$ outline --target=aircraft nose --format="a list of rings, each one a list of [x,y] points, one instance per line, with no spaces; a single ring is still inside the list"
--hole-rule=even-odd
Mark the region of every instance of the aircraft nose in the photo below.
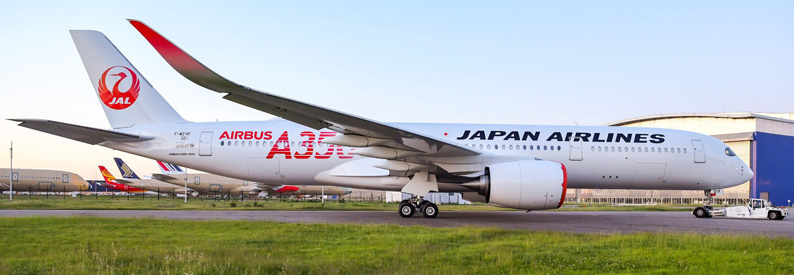
[[[346,195],[350,194],[352,193],[352,189],[350,188],[342,188],[343,194]]]
[[[751,169],[747,168],[745,172],[746,172],[746,177],[747,177],[745,181],[749,181],[749,180],[753,179],[754,175],[754,173]]]

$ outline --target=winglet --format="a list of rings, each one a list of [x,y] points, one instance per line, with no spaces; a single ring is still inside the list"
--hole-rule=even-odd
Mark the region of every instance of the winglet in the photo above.
[[[176,71],[193,82],[208,89],[220,92],[228,89],[223,87],[233,86],[241,86],[222,77],[214,72],[154,30],[139,20],[129,19],[128,20],[158,52]]]

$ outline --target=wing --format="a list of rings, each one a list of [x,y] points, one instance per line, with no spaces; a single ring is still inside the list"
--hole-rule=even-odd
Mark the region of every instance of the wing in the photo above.
[[[196,84],[219,93],[226,94],[223,98],[294,122],[315,129],[329,129],[345,135],[326,142],[355,147],[370,147],[375,146],[407,151],[405,152],[398,151],[396,155],[419,155],[430,157],[476,156],[484,153],[475,149],[452,143],[426,135],[372,120],[256,90],[235,83],[217,74],[199,62],[161,35],[140,21],[130,19],[130,22],[150,43],[175,70]],[[355,150],[364,156],[369,151],[383,151],[379,148],[372,150]],[[371,152],[366,156],[375,157],[381,156],[380,152]]]
[[[120,142],[139,142],[153,139],[153,137],[147,137],[107,130],[93,128],[54,121],[38,119],[9,119],[20,123],[19,126],[28,128],[63,137],[93,145],[107,141]]]

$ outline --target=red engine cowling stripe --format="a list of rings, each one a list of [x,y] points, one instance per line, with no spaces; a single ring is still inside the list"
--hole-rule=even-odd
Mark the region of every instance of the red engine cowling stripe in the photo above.
[[[560,208],[563,204],[566,196],[567,190],[567,180],[568,182],[567,172],[566,168],[564,164],[560,163],[563,174],[563,178],[562,187],[563,188],[561,198],[560,200],[557,208]]]

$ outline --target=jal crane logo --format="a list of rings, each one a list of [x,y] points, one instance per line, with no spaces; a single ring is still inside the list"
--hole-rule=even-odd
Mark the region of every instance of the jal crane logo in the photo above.
[[[140,91],[140,81],[136,73],[124,66],[113,66],[104,71],[98,83],[98,90],[99,96],[102,102],[111,109],[122,110],[132,105],[136,100]],[[107,83],[112,83],[113,87],[109,90]]]

